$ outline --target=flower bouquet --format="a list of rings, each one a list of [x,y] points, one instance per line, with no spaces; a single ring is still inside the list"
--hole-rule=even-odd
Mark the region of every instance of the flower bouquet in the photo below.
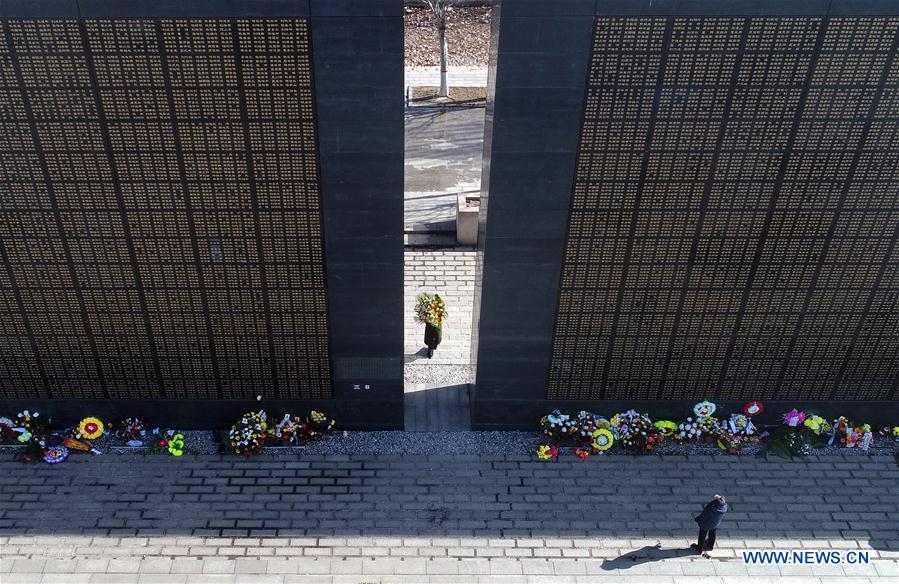
[[[692,417],[688,417],[685,421],[678,424],[674,436],[675,440],[681,444],[694,444],[700,439],[702,432],[698,420],[694,420]]]
[[[853,427],[847,437],[846,444],[846,448],[851,448],[858,447],[863,450],[867,451],[873,439],[873,433],[869,424],[862,424]]]
[[[448,315],[445,304],[439,294],[425,293],[421,293],[417,298],[415,310],[417,322],[437,327],[441,327],[447,319]]]
[[[767,450],[777,455],[785,457],[798,456],[804,456],[810,453],[812,442],[814,435],[812,431],[804,422],[808,416],[805,412],[793,409],[782,417],[783,423],[772,432],[767,442]]]
[[[306,416],[303,419],[299,429],[299,437],[302,442],[311,442],[317,440],[323,436],[329,435],[333,432],[336,425],[336,421],[328,417],[327,414],[313,410]]]
[[[15,438],[19,443],[24,445],[23,460],[26,462],[36,462],[41,461],[45,453],[46,443],[45,436],[50,420],[46,420],[40,417],[40,413],[37,411],[32,412],[27,410],[18,413],[15,422],[16,426],[12,430],[19,435]]]
[[[718,437],[723,431],[722,427],[717,417],[709,415],[711,416],[700,417],[697,421],[697,424],[707,443],[715,443]]]
[[[16,441],[15,423],[10,418],[4,417],[0,417],[0,444],[9,444]]]
[[[303,422],[298,417],[285,414],[281,421],[271,429],[271,434],[274,439],[286,447],[296,444],[299,440],[299,434]]]
[[[721,425],[724,430],[736,435],[743,437],[748,442],[754,442],[758,441],[758,430],[749,416],[742,414],[738,414],[734,413],[724,422]]]
[[[675,436],[678,431],[678,425],[674,421],[666,420],[660,420],[653,423],[653,426],[665,437],[671,437]]]
[[[579,434],[578,420],[572,420],[568,414],[563,414],[557,409],[540,419],[540,425],[545,437],[550,440],[557,443],[564,443],[575,439]]]
[[[119,424],[116,434],[120,441],[130,447],[142,447],[147,437],[147,427],[146,423],[138,418],[124,418]]]
[[[695,437],[696,441],[703,435],[706,442],[713,443],[717,441],[717,437],[722,433],[722,430],[718,418],[713,415],[717,410],[717,405],[712,402],[705,400],[694,405],[693,412],[696,417],[696,428],[700,431]]]
[[[555,444],[549,443],[543,443],[538,446],[536,453],[537,457],[542,460],[550,460],[558,458],[558,448]]]
[[[186,450],[184,436],[180,433],[176,433],[168,440],[167,449],[168,453],[175,457],[179,457],[183,455]]]
[[[821,435],[823,431],[828,433],[831,429],[831,424],[821,416],[809,412],[807,413],[803,422],[803,426],[817,436]]]
[[[428,357],[431,358],[434,351],[442,340],[442,325],[446,322],[448,315],[445,304],[439,294],[425,293],[421,293],[417,298],[415,310],[416,318],[417,322],[425,324],[424,342],[428,349]]]
[[[806,415],[804,411],[799,411],[794,408],[794,409],[787,413],[783,417],[783,423],[789,427],[793,428],[801,426],[804,422]]]
[[[162,429],[157,427],[147,433],[148,454],[164,454],[170,452],[169,447],[172,441],[176,435],[176,431],[172,429]]]
[[[267,416],[264,410],[256,412],[249,412],[243,415],[231,428],[229,434],[229,444],[234,453],[248,457],[257,452],[265,445],[268,433]]]
[[[883,438],[887,439],[891,439],[895,441],[899,442],[899,425],[886,425],[880,429],[879,433]]]
[[[828,441],[829,445],[845,446],[849,440],[849,436],[853,433],[853,426],[852,422],[843,416],[841,416],[833,421],[831,429],[831,435]]]
[[[786,457],[797,456],[804,456],[810,454],[811,444],[808,431],[793,431],[793,429],[787,426],[781,426],[774,431],[768,440],[767,445],[767,449],[771,452],[778,455]]]
[[[739,435],[728,432],[722,432],[717,438],[717,443],[720,448],[730,454],[737,454],[743,443],[743,437]]]
[[[716,437],[717,445],[723,450],[730,454],[736,454],[744,444],[758,441],[757,430],[750,417],[744,414],[733,413],[730,418],[719,424],[719,428]]]
[[[652,421],[647,414],[639,413],[634,410],[630,410],[613,416],[612,421],[615,427],[618,440],[627,451],[642,454],[650,452],[662,444],[664,436],[658,429],[654,427]]]
[[[597,430],[603,428],[607,430],[611,428],[609,421],[602,417],[587,411],[580,411],[575,421],[575,426],[576,434],[575,439],[581,444],[588,444],[593,440],[594,434]]]

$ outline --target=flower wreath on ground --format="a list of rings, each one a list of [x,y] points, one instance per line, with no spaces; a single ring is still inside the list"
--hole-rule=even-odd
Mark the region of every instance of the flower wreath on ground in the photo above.
[[[650,417],[644,413],[639,413],[632,409],[613,416],[611,421],[616,431],[616,437],[626,451],[637,454],[645,454],[651,452],[662,444],[664,440],[664,434],[654,426]]]
[[[717,443],[720,448],[730,454],[736,454],[745,444],[758,442],[759,438],[756,427],[752,421],[750,416],[740,413],[732,413],[729,418],[720,424],[717,439]]]
[[[601,453],[609,449],[614,442],[614,429],[609,421],[601,416],[587,411],[580,411],[576,417],[555,410],[539,420],[544,439],[538,447],[537,456],[542,459],[549,459],[558,457],[558,445],[573,446],[577,456],[583,459],[595,454]]]
[[[229,446],[234,453],[249,456],[260,451],[265,446],[277,445],[288,447],[311,442],[334,433],[336,426],[336,421],[323,412],[314,410],[303,416],[296,416],[286,412],[277,424],[268,424],[268,414],[263,410],[258,411],[246,413],[233,425],[229,433]]]
[[[268,435],[267,413],[263,410],[255,412],[246,412],[231,428],[229,434],[229,444],[232,451],[236,454],[248,457],[260,450],[265,445]]]
[[[17,435],[16,440],[19,444],[24,445],[24,451],[22,457],[23,462],[37,462],[43,459],[46,447],[46,435],[51,420],[42,418],[39,411],[24,410],[15,416],[13,432]]]

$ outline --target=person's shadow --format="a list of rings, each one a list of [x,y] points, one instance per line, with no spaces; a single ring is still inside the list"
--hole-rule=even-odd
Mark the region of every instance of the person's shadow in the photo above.
[[[625,553],[611,560],[607,559],[602,562],[601,567],[604,570],[625,570],[636,565],[668,559],[682,557],[693,556],[697,555],[695,551],[689,547],[676,549],[662,549],[660,543],[652,546],[646,546],[642,548]]]

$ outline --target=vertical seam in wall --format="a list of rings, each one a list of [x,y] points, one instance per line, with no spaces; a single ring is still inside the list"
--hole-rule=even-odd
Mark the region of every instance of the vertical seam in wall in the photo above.
[[[236,75],[242,130],[248,174],[247,178],[251,196],[251,202],[261,286],[261,294],[267,335],[272,383],[273,399],[280,399],[280,393],[278,385],[277,365],[272,325],[266,266],[261,228],[259,205],[254,162],[253,162],[247,103],[245,91],[242,64],[242,53],[239,40],[238,19],[231,19],[230,23]]]
[[[71,280],[73,289],[78,302],[85,334],[87,338],[96,370],[98,380],[105,398],[110,397],[90,323],[81,287],[72,257],[49,170],[41,143],[28,92],[22,72],[17,49],[14,44],[8,18],[3,20],[3,30],[10,53],[10,58],[20,93],[35,151],[47,191],[47,195]]]
[[[610,329],[609,340],[605,358],[600,386],[601,399],[608,399],[608,379],[612,363],[614,348],[614,344],[620,320],[622,302],[624,301],[625,290],[634,243],[636,228],[640,213],[640,208],[650,157],[650,149],[653,140],[663,88],[664,77],[667,69],[669,53],[675,17],[667,17],[661,53],[659,70],[656,81],[653,101],[641,165],[640,176],[637,187],[622,267],[622,273],[618,289],[614,315]]]
[[[333,356],[330,311],[330,301],[328,279],[328,269],[324,218],[325,214],[325,199],[323,190],[320,139],[318,127],[320,119],[318,115],[316,87],[315,80],[315,62],[313,50],[313,24],[310,5],[309,9],[310,17],[305,19],[307,36],[307,50],[310,74],[310,91],[312,98],[313,117],[312,124],[314,134],[316,179],[318,193],[319,243],[322,260],[323,293],[325,306],[324,315],[326,330],[328,358],[328,379],[327,396],[319,396],[330,399],[336,395],[334,384],[334,360]]]
[[[161,19],[154,19],[153,21],[158,49],[166,99],[170,114],[169,119],[172,129],[174,146],[185,209],[188,231],[194,256],[200,297],[217,394],[220,399],[224,397],[223,387],[208,301],[207,291],[197,235],[196,224],[187,176],[182,147],[181,133],[178,124],[171,80],[171,75]]]
[[[699,214],[692,239],[682,286],[672,326],[672,331],[664,364],[661,373],[657,393],[661,397],[666,383],[682,318],[687,295],[690,289],[689,283],[696,261],[701,236],[716,175],[717,168],[730,117],[750,28],[750,22],[749,18],[743,18],[743,28],[732,73],[719,127],[699,208]]]
[[[772,193],[760,233],[739,307],[718,381],[714,398],[720,398],[723,393],[723,386],[733,355],[754,282],[765,245],[786,173],[793,152],[793,148],[808,97],[809,90],[829,22],[829,17],[822,17],[820,21],[815,43],[801,91],[799,100],[776,179],[772,188]],[[776,391],[771,397],[777,399]]]
[[[30,318],[26,310],[22,296],[15,277],[15,274],[10,261],[2,238],[0,238],[0,260],[2,260],[20,314],[39,374],[44,386],[44,398],[48,398],[52,397],[49,381],[40,353],[30,320]],[[30,390],[26,389],[24,394],[28,395]]]
[[[843,207],[860,161],[862,152],[879,105],[883,95],[890,72],[899,52],[899,29],[894,34],[894,39],[870,106],[864,128],[842,191],[837,212],[834,217],[828,236],[828,243],[830,243],[839,213]],[[897,224],[865,303],[861,315],[850,339],[845,356],[836,375],[829,397],[830,401],[835,398],[844,377],[856,343],[880,285],[890,259],[899,237],[899,224]],[[810,300],[812,291],[822,266],[827,247],[825,247],[808,293],[802,315],[803,316]],[[898,375],[890,390],[888,399],[893,399],[899,382]],[[800,331],[798,325],[793,341]]]
[[[146,333],[152,362],[160,396],[167,398],[155,340],[150,322],[146,299],[127,214],[124,197],[122,191],[108,126],[108,122],[103,106],[93,56],[91,52],[85,19],[78,19],[78,26],[84,51],[86,66],[90,80],[92,96],[96,107],[98,123],[108,161],[112,185],[116,198],[120,220],[127,249],[135,288]]]

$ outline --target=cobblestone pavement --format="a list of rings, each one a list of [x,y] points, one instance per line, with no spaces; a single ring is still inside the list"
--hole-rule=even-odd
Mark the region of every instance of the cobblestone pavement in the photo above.
[[[56,467],[0,461],[0,582],[228,583],[491,582],[501,583],[690,582],[896,582],[899,577],[899,471],[891,458],[830,457],[791,462],[750,457],[595,457],[582,462],[573,456],[554,462],[498,455],[482,457],[259,457],[252,459],[219,456],[74,458]],[[744,566],[742,550],[785,550],[868,551],[870,564]],[[732,509],[719,532],[718,547],[707,560],[684,550],[694,535],[692,518],[711,493],[727,494]]]
[[[404,350],[406,363],[457,364],[468,364],[470,360],[470,345],[475,269],[475,251],[469,247],[455,247],[457,248],[410,250],[405,251],[404,296],[405,307],[404,326]],[[444,325],[442,341],[432,359],[428,360],[423,339],[425,326],[415,321],[414,307],[417,294],[428,291],[439,293],[446,303],[449,315],[448,322]]]
[[[446,108],[416,107],[405,109],[405,225],[412,226],[451,222],[450,228],[454,229],[458,193],[477,193],[480,189],[485,117],[484,108],[458,107]]]

